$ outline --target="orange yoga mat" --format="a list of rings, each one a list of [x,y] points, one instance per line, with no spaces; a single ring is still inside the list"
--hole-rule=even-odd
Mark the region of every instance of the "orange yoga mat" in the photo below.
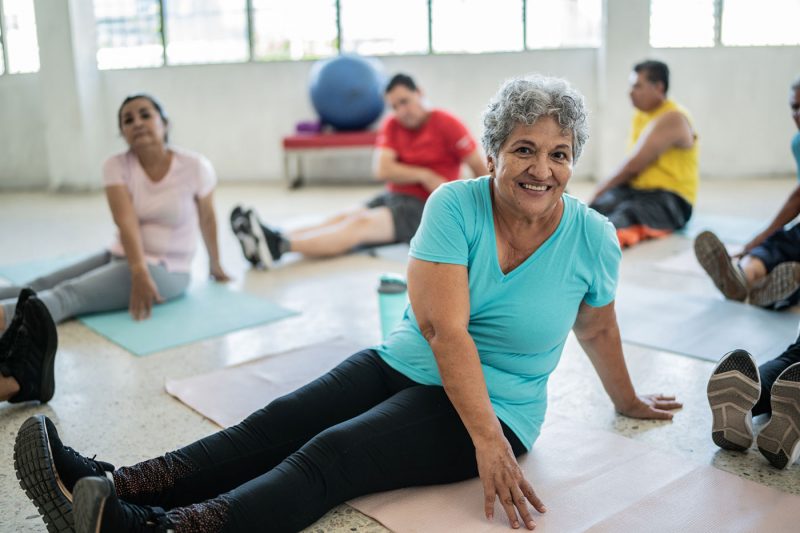
[[[625,437],[563,421],[547,421],[532,451],[521,458],[521,466],[549,511],[543,515],[534,514],[538,532],[646,532],[650,533],[697,532],[800,532],[800,497],[773,489],[705,465],[700,465]],[[222,426],[235,424],[273,399],[314,379],[363,347],[343,339],[273,355],[203,375],[167,382],[167,391],[194,409]],[[404,489],[362,497],[348,503],[397,533],[476,532],[509,532],[509,526],[500,505],[496,504],[494,522],[487,521],[483,515],[483,491],[478,479],[453,484]]]

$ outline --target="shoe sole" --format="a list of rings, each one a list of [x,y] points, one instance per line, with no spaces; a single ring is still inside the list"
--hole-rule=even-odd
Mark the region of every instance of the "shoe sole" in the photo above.
[[[238,215],[240,216],[231,219],[231,227],[233,232],[240,244],[244,257],[254,267],[258,267],[260,263],[258,247],[258,240],[246,225],[249,224],[249,219],[243,214]],[[239,219],[245,217],[244,221]]]
[[[264,269],[270,269],[274,266],[274,261],[271,253],[268,247],[266,237],[263,232],[261,224],[256,214],[251,210],[247,213],[250,224],[250,231],[256,240],[260,263]]]
[[[58,477],[54,467],[45,423],[43,415],[36,415],[26,420],[20,428],[14,446],[14,465],[17,478],[21,487],[40,513],[50,533],[64,533],[73,531],[72,503],[66,490]]]
[[[796,363],[785,370],[774,384],[771,391],[772,414],[769,421],[762,429],[757,440],[758,449],[769,461],[776,468],[782,469],[794,463],[800,455],[800,363]]]
[[[695,254],[698,261],[720,291],[728,299],[739,301],[744,301],[748,294],[747,286],[734,269],[736,268],[732,263],[724,245],[712,232],[704,231],[697,236],[694,243]]]
[[[756,365],[750,354],[742,350],[736,350],[723,357],[715,368],[707,386],[707,396],[712,412],[712,439],[717,446],[726,450],[743,451],[749,449],[753,442],[752,414],[751,410],[758,400],[761,393],[760,379]]]
[[[763,284],[751,291],[750,298],[750,303],[754,305],[763,307],[768,306],[785,299],[790,296],[800,288],[800,263],[792,262],[786,262],[776,266],[765,279]]]
[[[109,481],[101,478],[85,478],[78,481],[75,488],[75,533],[99,533],[102,525],[102,517],[106,501],[112,494],[112,488]]]
[[[46,403],[54,396],[55,390],[54,361],[57,350],[58,340],[56,326],[47,308],[43,302],[36,297],[32,297],[26,301],[26,306],[33,306],[34,313],[36,314],[38,324],[44,324],[47,341],[43,361],[42,375],[40,381],[40,403]]]

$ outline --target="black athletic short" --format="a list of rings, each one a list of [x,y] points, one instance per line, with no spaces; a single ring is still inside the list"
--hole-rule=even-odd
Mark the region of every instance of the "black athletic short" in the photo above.
[[[395,242],[402,242],[409,243],[416,232],[420,224],[424,205],[423,201],[413,196],[398,194],[390,192],[384,192],[369,201],[365,206],[369,208],[385,207],[389,208],[393,219],[395,231]]]
[[[792,261],[800,261],[800,223],[788,229],[782,229],[778,230],[767,238],[764,242],[750,251],[749,254],[760,259],[764,264],[769,273],[780,263]]]

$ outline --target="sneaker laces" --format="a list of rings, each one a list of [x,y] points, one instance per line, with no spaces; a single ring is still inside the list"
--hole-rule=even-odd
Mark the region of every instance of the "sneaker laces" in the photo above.
[[[107,462],[96,460],[96,454],[90,458],[87,457],[81,454],[71,447],[62,445],[64,452],[69,454],[80,461],[80,463],[94,471],[99,476],[104,476],[106,472],[111,472],[115,471],[115,466]]]
[[[174,527],[163,508],[137,505],[118,500],[123,518],[123,522],[129,525],[128,533],[150,533],[154,532],[165,533],[174,532]]]

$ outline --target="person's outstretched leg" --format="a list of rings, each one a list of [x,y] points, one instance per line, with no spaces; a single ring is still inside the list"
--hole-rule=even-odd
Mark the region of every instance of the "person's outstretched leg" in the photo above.
[[[415,383],[391,368],[373,350],[366,350],[352,356],[328,373],[294,392],[272,402],[240,423],[166,455],[116,470],[112,474],[118,496],[133,503],[156,505],[167,509],[203,501],[225,492],[271,469],[321,431],[364,412],[398,391]],[[44,417],[33,417],[24,424],[17,437],[16,447],[30,449],[32,453],[20,456],[15,466],[19,476],[37,489],[28,492],[40,509],[56,509],[59,519],[72,524],[71,492],[79,478],[103,474],[108,463],[99,463],[78,454],[62,444],[54,425]],[[28,470],[36,470],[35,476],[23,474]]]
[[[85,314],[128,309],[131,289],[131,276],[129,267],[125,259],[114,259],[109,263],[77,277],[63,282],[52,289],[43,291],[38,296],[46,304],[54,319],[58,323],[69,318]],[[167,301],[182,294],[188,286],[190,279],[190,274],[181,272],[169,272],[163,265],[148,265],[149,271],[161,295]]]
[[[749,284],[745,274],[740,267],[729,255],[725,246],[717,236],[710,231],[703,231],[695,238],[694,245],[695,257],[718,289],[727,299],[744,302],[748,298]]]
[[[77,277],[109,263],[112,255],[107,251],[102,251],[72,264],[35,279],[26,284],[26,287],[38,292],[54,288],[58,284]],[[17,298],[24,287],[15,286],[0,287],[0,332],[6,328],[13,314]]]
[[[298,252],[308,257],[330,257],[343,254],[360,245],[386,244],[395,242],[395,231],[391,211],[387,206],[369,209],[364,209],[348,216],[333,224],[320,228],[315,231],[296,232],[290,233],[287,237],[290,251]]]
[[[194,506],[170,509],[162,520],[179,532],[188,530],[189,524],[214,523],[206,531],[245,532],[267,529],[276,533],[297,531],[311,524],[334,506],[361,495],[404,487],[455,482],[474,477],[478,474],[474,444],[442,387],[418,385],[404,389],[361,415],[323,431],[275,467],[226,493]],[[87,486],[86,497],[76,494],[76,514],[90,517],[85,523],[87,530],[104,532],[127,527],[155,518],[160,510],[116,502],[100,483],[94,483],[102,490],[95,490]],[[508,427],[502,424],[504,433],[517,457],[526,451],[524,446]]]

